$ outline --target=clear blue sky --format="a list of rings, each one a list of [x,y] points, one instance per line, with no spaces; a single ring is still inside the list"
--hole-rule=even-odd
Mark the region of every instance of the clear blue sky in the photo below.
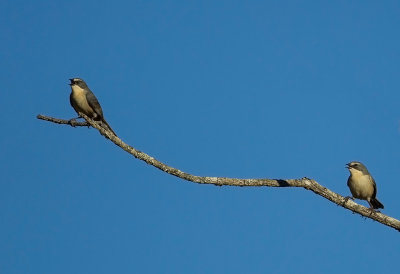
[[[2,123],[0,169],[0,273],[302,273],[391,273],[398,268],[400,234],[393,229],[351,213],[306,190],[287,188],[242,188],[199,185],[170,176],[132,157],[105,139],[94,129],[67,127],[37,120],[34,116],[41,114],[67,119],[77,116],[69,104],[69,77],[82,77],[101,102],[107,120],[125,142],[172,166],[196,175],[244,178],[300,178],[306,176],[343,195],[348,195],[346,163],[355,160],[365,163],[377,182],[379,199],[385,206],[384,213],[399,219],[400,171],[400,93],[399,89],[400,57],[400,2],[392,1],[171,1],[59,1],[1,1],[0,6],[0,66]]]

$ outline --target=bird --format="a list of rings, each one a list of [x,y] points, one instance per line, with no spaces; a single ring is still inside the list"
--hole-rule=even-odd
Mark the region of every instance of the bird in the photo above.
[[[383,210],[384,206],[376,197],[377,193],[377,189],[375,181],[369,172],[365,165],[357,161],[353,161],[345,165],[349,169],[350,175],[347,181],[347,184],[352,194],[352,199],[357,198],[357,199],[366,200],[369,204],[371,210],[382,208]]]
[[[94,120],[101,121],[105,128],[112,132],[116,136],[116,134],[109,125],[104,118],[103,112],[101,107],[97,99],[93,93],[89,88],[83,79],[79,78],[71,78],[69,85],[71,86],[70,103],[71,105],[78,114],[79,116],[79,112],[83,113]]]

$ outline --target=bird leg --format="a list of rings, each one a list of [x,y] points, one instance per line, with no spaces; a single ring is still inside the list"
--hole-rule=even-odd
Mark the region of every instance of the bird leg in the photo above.
[[[377,209],[374,209],[374,208],[370,201],[367,200],[367,202],[368,202],[370,206],[369,210],[371,210],[371,212],[375,213],[379,213],[381,212]]]

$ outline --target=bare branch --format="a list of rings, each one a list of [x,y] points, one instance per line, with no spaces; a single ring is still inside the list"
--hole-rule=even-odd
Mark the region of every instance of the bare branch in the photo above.
[[[238,186],[242,187],[246,186],[261,187],[259,186],[278,187],[300,187],[311,191],[317,194],[340,206],[360,215],[371,219],[400,231],[400,221],[396,219],[358,204],[326,188],[319,184],[314,180],[308,178],[294,179],[246,179],[219,177],[207,177],[192,175],[164,164],[156,159],[132,147],[125,143],[118,137],[82,113],[79,113],[87,122],[79,122],[68,120],[64,120],[46,116],[38,115],[37,118],[43,120],[59,124],[65,124],[73,126],[91,126],[99,130],[100,134],[111,140],[115,144],[136,158],[141,160],[167,173],[187,181],[203,184],[212,184],[218,186]]]
[[[71,127],[81,126],[85,126],[89,127],[91,125],[87,122],[80,122],[76,121],[76,117],[75,119],[65,120],[51,117],[42,115],[38,114],[40,115],[37,115],[37,119],[48,121],[59,124],[65,124],[73,126]]]

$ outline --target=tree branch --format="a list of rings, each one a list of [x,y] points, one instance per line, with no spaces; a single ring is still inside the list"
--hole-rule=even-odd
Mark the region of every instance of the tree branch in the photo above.
[[[39,119],[43,120],[48,121],[59,124],[65,124],[73,126],[71,127],[81,126],[85,126],[89,127],[91,125],[87,122],[80,122],[76,121],[76,118],[74,119],[67,120],[59,119],[42,115],[37,115],[37,119]]]
[[[91,126],[97,129],[102,135],[127,152],[136,158],[145,162],[167,173],[187,181],[203,184],[212,184],[218,186],[237,186],[258,187],[262,186],[275,187],[300,187],[311,191],[319,195],[340,206],[360,215],[371,219],[400,231],[400,221],[396,219],[358,204],[349,199],[334,192],[326,188],[319,184],[314,180],[305,177],[300,179],[244,179],[220,177],[195,176],[164,164],[156,159],[132,147],[125,143],[119,138],[82,113],[79,113],[87,122],[78,122],[73,119],[69,120],[64,120],[38,114],[37,119],[43,120],[59,124],[64,124],[74,126]]]

